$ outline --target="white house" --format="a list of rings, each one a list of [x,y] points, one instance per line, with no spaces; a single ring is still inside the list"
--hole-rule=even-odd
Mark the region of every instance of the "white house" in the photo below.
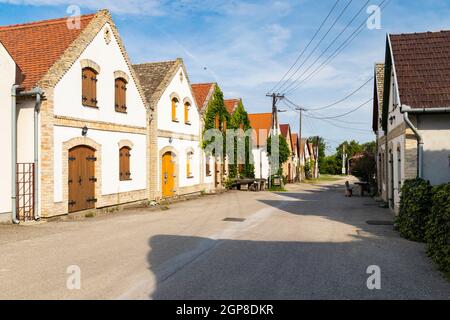
[[[248,115],[252,129],[254,130],[253,141],[253,146],[252,150],[253,158],[255,169],[255,178],[262,179],[267,179],[271,176],[270,170],[270,166],[269,157],[267,151],[267,140],[272,131],[274,125],[274,121],[272,113],[260,113],[258,114],[250,114]],[[278,132],[281,131],[278,125]]]
[[[108,11],[99,11],[98,13],[79,17],[78,24],[69,25],[66,18],[0,28],[0,40],[17,64],[16,69],[2,46],[0,50],[1,67],[9,72],[1,84],[0,98],[2,105],[1,112],[7,111],[1,117],[4,122],[11,108],[3,108],[11,99],[11,84],[18,84],[16,108],[17,114],[17,131],[7,129],[11,124],[2,125],[2,133],[16,135],[17,169],[17,206],[13,209],[5,202],[2,182],[1,187],[0,212],[17,210],[17,215],[12,214],[12,218],[29,219],[42,217],[46,218],[73,212],[105,207],[148,199],[149,195],[148,161],[141,161],[148,158],[148,112],[145,100],[115,25]],[[29,46],[29,54],[23,54],[23,46]],[[5,165],[10,166],[11,160],[6,160]]]
[[[173,61],[149,63],[134,65],[143,87],[150,106],[154,108],[157,127],[157,176],[160,180],[157,186],[157,195],[161,198],[168,198],[207,191],[202,177],[205,170],[204,153],[201,147],[201,124],[200,115],[184,63],[181,59]]]
[[[383,95],[381,115],[375,117],[382,120],[374,129],[379,132],[378,136],[379,152],[379,176],[381,176],[389,204],[394,211],[398,213],[402,186],[404,180],[419,177],[429,181],[433,185],[450,182],[450,79],[448,71],[448,61],[450,61],[450,31],[394,35],[387,35],[387,43],[383,85]]]

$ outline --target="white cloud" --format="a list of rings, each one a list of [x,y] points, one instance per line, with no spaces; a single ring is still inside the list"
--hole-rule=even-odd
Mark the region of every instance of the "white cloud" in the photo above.
[[[118,14],[126,14],[141,15],[158,16],[164,13],[160,0],[129,0],[125,1],[109,0],[32,0],[0,0],[0,3],[4,3],[16,5],[43,6],[64,6],[77,5],[81,8],[85,8],[91,10],[97,10],[107,8],[112,12]]]

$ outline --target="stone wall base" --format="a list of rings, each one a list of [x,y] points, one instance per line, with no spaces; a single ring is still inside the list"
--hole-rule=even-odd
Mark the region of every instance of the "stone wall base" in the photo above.
[[[8,213],[0,213],[0,224],[12,224],[11,214],[13,213],[10,212]]]

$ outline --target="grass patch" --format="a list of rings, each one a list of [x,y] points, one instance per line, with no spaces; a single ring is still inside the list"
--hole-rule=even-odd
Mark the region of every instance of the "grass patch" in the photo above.
[[[320,182],[334,182],[342,180],[344,178],[343,176],[329,175],[323,174],[325,175],[321,175],[320,178],[316,179],[307,179],[302,182],[307,183],[308,183],[312,184]]]
[[[273,186],[267,189],[267,190],[271,192],[285,192],[287,191],[284,187],[278,186],[275,187]]]
[[[95,216],[95,212],[89,212],[85,214],[85,218],[94,218]]]

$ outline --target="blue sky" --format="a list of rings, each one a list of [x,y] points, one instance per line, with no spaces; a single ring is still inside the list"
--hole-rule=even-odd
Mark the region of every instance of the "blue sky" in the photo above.
[[[83,15],[107,7],[112,13],[133,62],[162,61],[182,57],[187,65],[192,83],[217,81],[227,98],[242,97],[248,112],[271,112],[271,101],[265,95],[282,77],[306,45],[336,0],[294,0],[288,1],[248,0],[181,0],[177,1],[147,0],[114,1],[110,0],[86,1],[68,0],[0,0],[0,25],[6,25],[65,16],[69,5],[75,4],[80,6]],[[384,60],[385,33],[407,33],[450,29],[450,0],[392,0],[381,14],[381,30],[370,30],[366,28],[350,45],[319,73],[287,98],[302,106],[318,107],[335,102],[358,88],[372,76],[374,63]],[[304,119],[303,136],[319,135],[325,137],[331,152],[341,140],[355,139],[364,142],[374,140],[371,130],[371,103],[354,113],[331,123],[309,118]],[[367,0],[353,0],[335,26],[305,65],[306,69],[345,27],[355,14],[365,4]],[[321,115],[332,116],[348,112],[372,97],[373,85],[369,84],[360,92],[341,104],[323,111]],[[369,15],[364,10],[330,49],[324,58],[343,42]],[[282,123],[290,123],[294,131],[298,131],[298,115],[281,103],[280,108],[288,111],[280,115]],[[341,0],[318,38],[323,35],[342,9],[350,0]],[[378,5],[382,0],[370,0],[368,5]],[[309,55],[309,50],[301,61]]]

